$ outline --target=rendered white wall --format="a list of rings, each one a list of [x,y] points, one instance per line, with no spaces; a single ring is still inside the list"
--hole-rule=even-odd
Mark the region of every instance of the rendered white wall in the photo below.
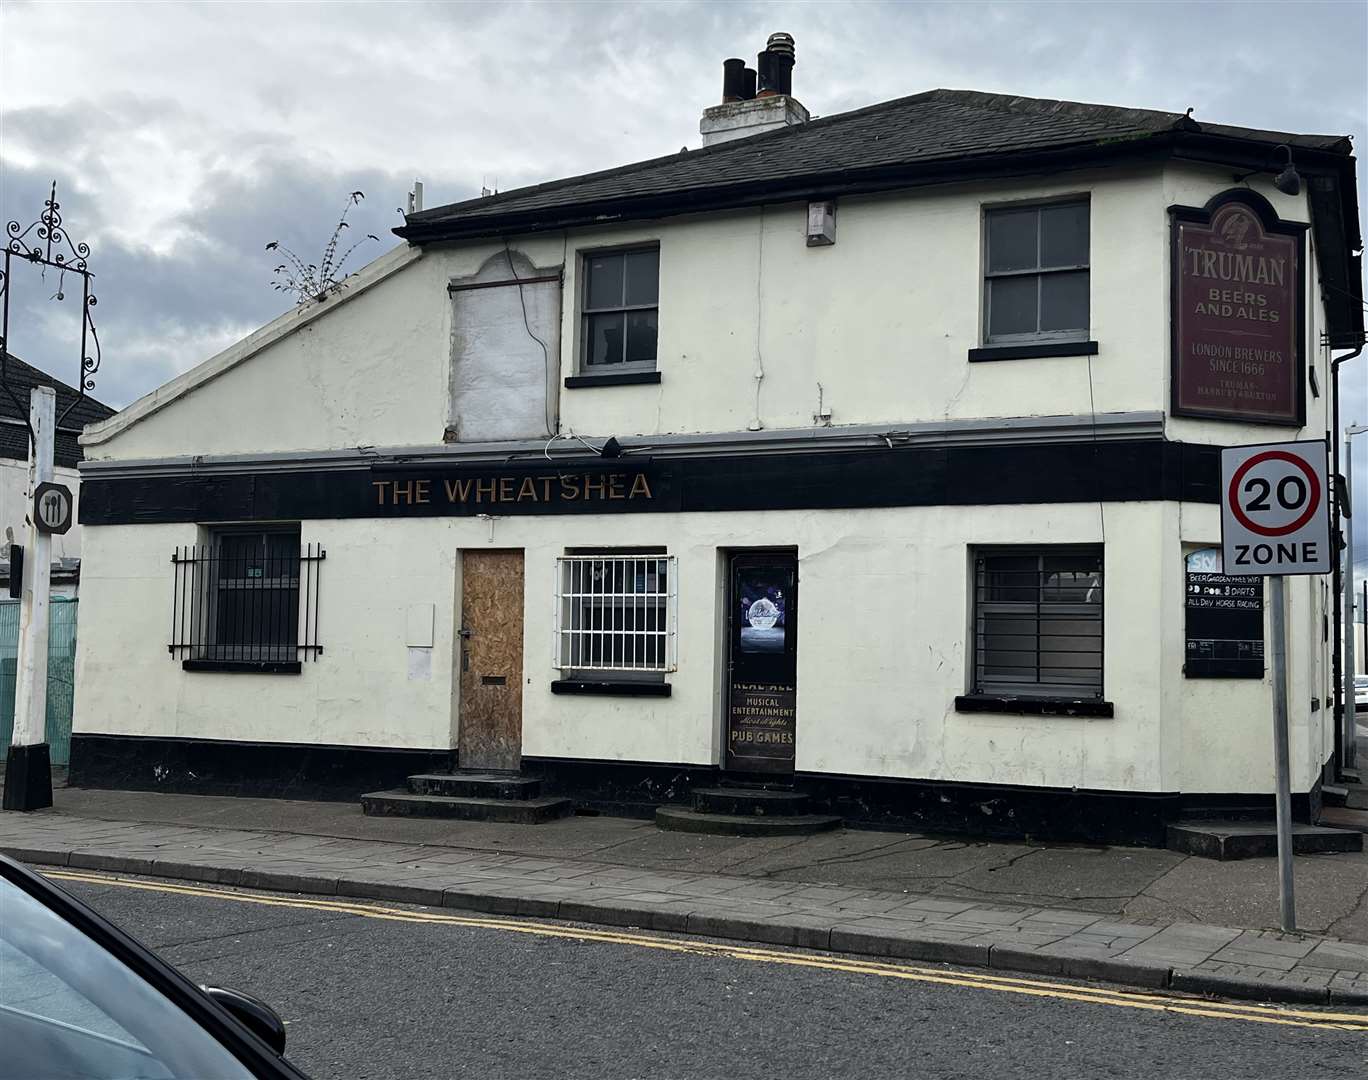
[[[964,186],[839,201],[835,245],[810,249],[805,245],[806,203],[785,204],[754,211],[608,228],[571,236],[571,247],[658,240],[661,246],[660,385],[568,391],[561,406],[564,423],[573,430],[635,434],[812,426],[820,395],[835,424],[1083,413],[1163,408],[1159,368],[1167,334],[1164,267],[1168,243],[1162,175],[1156,168],[1148,173],[1082,174],[1003,187]],[[1067,194],[1089,194],[1092,210],[1092,331],[1100,346],[1089,386],[1087,357],[969,365],[967,351],[981,344],[982,222],[983,206]],[[567,296],[573,295],[577,262],[567,261]],[[562,330],[568,342],[578,330],[569,320]]]
[[[128,428],[111,441],[86,446],[87,458],[156,458],[170,455],[243,453],[440,442],[448,417],[448,328],[446,282],[437,263],[422,259],[359,294],[328,300],[335,308]]]
[[[962,185],[840,200],[835,246],[806,247],[806,205],[801,203],[577,230],[511,240],[520,268],[565,266],[564,304],[551,288],[523,291],[538,326],[560,311],[559,370],[543,373],[553,398],[564,376],[577,373],[579,253],[597,247],[649,242],[660,244],[659,384],[559,390],[562,431],[598,436],[812,427],[820,400],[835,425],[1167,409],[1169,399],[1169,215],[1171,203],[1199,205],[1231,184],[1229,171],[1184,164],[1014,181],[1011,185]],[[438,443],[454,416],[466,441],[543,429],[537,377],[540,348],[527,334],[515,288],[447,297],[446,284],[490,273],[505,258],[502,241],[483,241],[433,250],[313,321],[107,441],[88,446],[90,457],[127,458]],[[1091,205],[1091,333],[1099,355],[969,364],[966,353],[982,339],[982,219],[985,206],[1086,193]],[[1169,434],[1184,440],[1237,443],[1298,436],[1294,429],[1173,418]],[[1306,198],[1285,196],[1257,176],[1249,181],[1289,220],[1306,220]],[[1310,348],[1326,396],[1309,400],[1308,432],[1324,432],[1329,380],[1324,352]],[[1314,291],[1307,326],[1312,346],[1324,321]],[[514,385],[528,398],[515,408],[506,398]],[[495,401],[508,423],[488,415]]]
[[[171,612],[171,548],[195,540],[195,526],[104,526],[87,528],[75,731],[438,749],[454,745],[458,702],[452,676],[460,549],[523,547],[526,561],[523,751],[526,755],[636,761],[712,763],[720,754],[719,547],[797,544],[801,579],[797,767],[804,771],[1137,791],[1268,791],[1268,682],[1185,682],[1181,675],[1182,608],[1181,557],[1175,508],[1161,504],[1129,504],[1052,506],[958,507],[847,511],[535,517],[497,519],[490,523],[465,518],[304,522],[302,540],[324,543],[320,624],[325,653],[299,676],[186,673],[165,651]],[[1098,543],[1106,533],[1104,686],[1117,714],[1109,720],[957,713],[952,700],[968,687],[969,547],[978,543]],[[679,560],[678,668],[667,700],[551,695],[554,559],[569,546],[665,545]],[[407,618],[414,604],[436,605],[431,679],[408,678]],[[1294,782],[1304,791],[1318,773],[1321,726],[1294,710]],[[1292,701],[1309,701],[1307,650],[1293,648]],[[1205,541],[1208,522],[1185,511],[1184,536]],[[1294,606],[1289,626],[1307,626],[1303,606]],[[1306,586],[1293,583],[1294,605],[1305,605]]]

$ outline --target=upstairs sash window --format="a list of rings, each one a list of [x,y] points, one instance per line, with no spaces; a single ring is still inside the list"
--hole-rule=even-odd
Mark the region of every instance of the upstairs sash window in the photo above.
[[[1025,207],[1001,207],[987,210],[985,222],[985,343],[998,344],[1083,340],[1089,336],[1089,246],[1090,212],[1087,199]]]
[[[582,371],[588,373],[654,370],[656,365],[659,282],[659,249],[651,247],[632,250],[588,253],[583,257],[582,322]]]

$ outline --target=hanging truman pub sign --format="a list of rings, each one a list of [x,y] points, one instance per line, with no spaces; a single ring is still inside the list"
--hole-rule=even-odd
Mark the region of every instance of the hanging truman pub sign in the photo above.
[[[1170,206],[1172,265],[1172,414],[1177,415],[1301,426],[1305,416],[1303,251],[1305,224],[1282,221],[1267,200],[1249,189],[1233,189],[1216,196],[1202,208]]]

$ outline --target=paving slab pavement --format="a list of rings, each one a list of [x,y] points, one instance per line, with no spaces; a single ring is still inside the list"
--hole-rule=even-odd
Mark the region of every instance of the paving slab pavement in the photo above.
[[[253,834],[264,852],[281,853],[283,836],[327,837],[340,843],[376,840],[407,845],[414,851],[437,849],[617,865],[651,871],[719,874],[993,903],[1060,908],[1124,917],[1131,921],[1199,922],[1263,930],[1278,925],[1277,861],[1272,858],[1220,863],[1159,849],[993,842],[957,837],[847,829],[810,837],[740,838],[665,832],[644,821],[606,816],[577,816],[537,826],[364,816],[356,804],[59,788],[54,789],[55,813],[89,819],[92,838],[127,821],[159,826],[175,837],[177,828],[211,827],[232,835]],[[1296,857],[1299,927],[1349,940],[1368,941],[1368,852]]]
[[[778,841],[663,834],[647,823],[589,816],[534,827],[364,818],[354,806],[62,789],[52,811],[0,814],[0,849],[32,863],[203,881],[245,887],[429,904],[504,914],[561,918],[933,962],[946,962],[1272,1000],[1368,1006],[1368,932],[1359,941],[1342,934],[1276,935],[1276,866],[1251,873],[1251,863],[1213,863],[1146,849],[1048,847],[857,831]],[[1296,859],[1306,909],[1323,923],[1358,928],[1368,887],[1368,863],[1361,856],[1319,855]],[[1205,905],[1247,916],[1228,926],[1192,914],[1199,905],[1174,878],[1193,862]],[[1271,906],[1234,893],[1263,888],[1271,873]],[[1307,896],[1309,882],[1323,884],[1334,896]]]

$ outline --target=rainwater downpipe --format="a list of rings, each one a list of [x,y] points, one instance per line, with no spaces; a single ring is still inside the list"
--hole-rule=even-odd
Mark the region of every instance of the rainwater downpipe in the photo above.
[[[1335,694],[1340,700],[1332,711],[1337,772],[1345,767],[1352,756],[1345,742],[1344,718],[1348,711],[1348,704],[1345,700],[1344,655],[1345,650],[1344,605],[1344,575],[1341,566],[1341,560],[1337,557],[1332,564],[1332,591],[1334,595],[1332,620],[1334,627],[1332,663]],[[1337,481],[1341,473],[1340,450],[1341,434],[1339,369],[1342,363],[1357,358],[1363,351],[1365,344],[1361,343],[1352,351],[1337,358],[1331,357],[1331,382],[1333,394],[1331,444],[1331,470]],[[1341,499],[1332,501],[1333,533],[1337,538],[1342,534]],[[1346,558],[1353,559],[1353,551],[1346,551]]]

